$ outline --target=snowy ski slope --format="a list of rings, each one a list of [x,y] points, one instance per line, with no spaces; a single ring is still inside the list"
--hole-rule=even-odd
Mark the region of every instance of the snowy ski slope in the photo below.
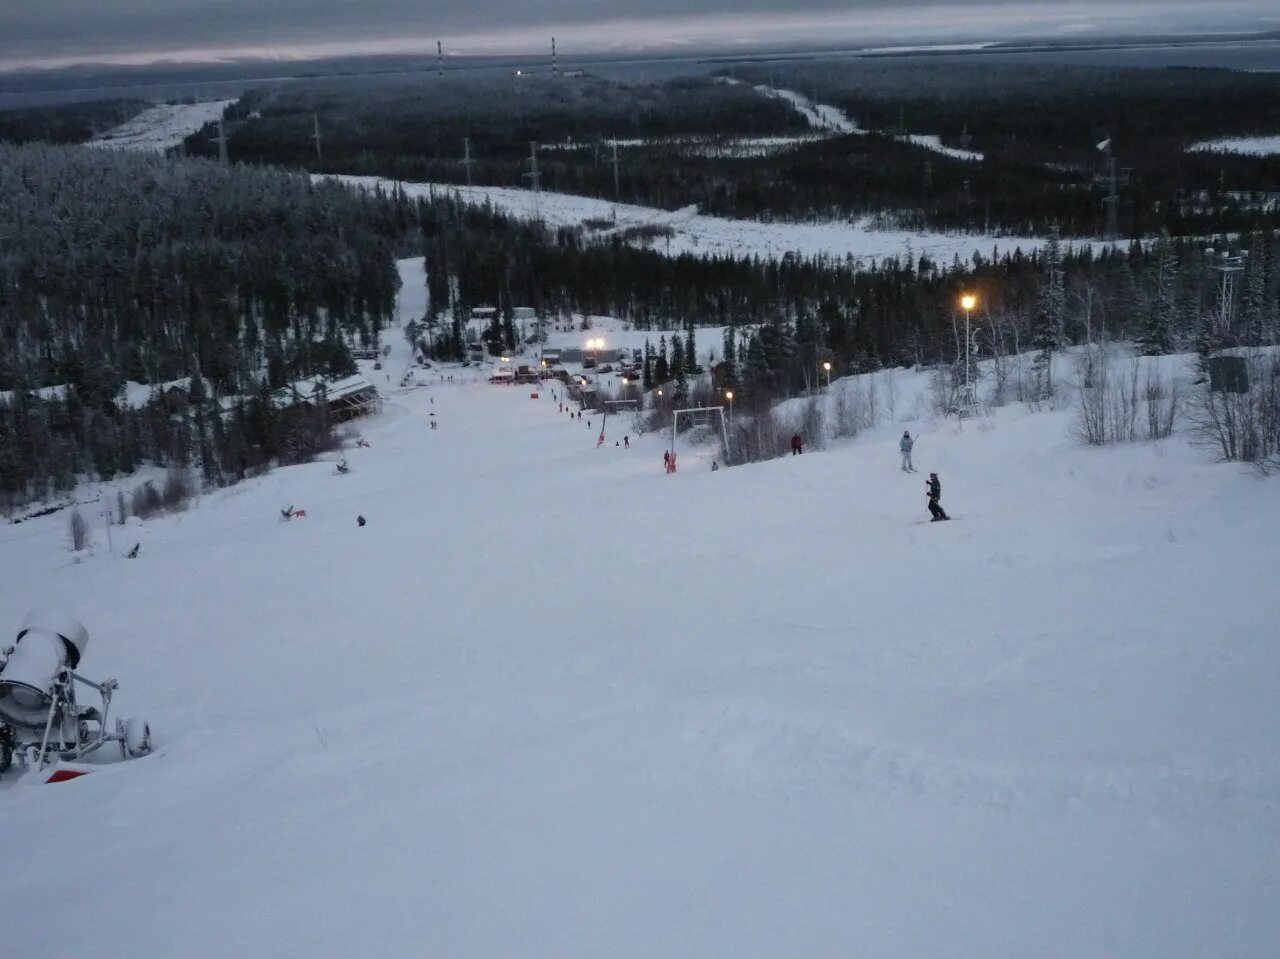
[[[160,752],[62,785],[1,787],[3,955],[140,957],[565,956],[706,957],[1106,956],[1271,958],[1280,939],[1280,739],[1274,574],[1280,531],[1279,486],[1238,468],[1208,464],[1182,440],[1094,451],[1066,438],[1071,415],[1010,409],[964,428],[927,417],[924,374],[894,373],[893,418],[837,450],[715,472],[684,447],[678,475],[660,472],[663,437],[645,435],[629,449],[593,443],[600,424],[570,422],[546,392],[465,382],[393,394],[343,477],[327,462],[289,468],[208,496],[191,512],[145,525],[140,558],[68,562],[62,515],[0,529],[0,623],[11,632],[32,604],[63,605],[84,619],[93,637],[83,671],[120,678],[117,707],[152,719]],[[922,477],[939,469],[953,524],[926,525]],[[919,434],[915,476],[898,471],[896,440],[904,426]],[[404,339],[392,335],[391,376],[406,359]],[[308,519],[276,522],[287,503],[307,508]]]

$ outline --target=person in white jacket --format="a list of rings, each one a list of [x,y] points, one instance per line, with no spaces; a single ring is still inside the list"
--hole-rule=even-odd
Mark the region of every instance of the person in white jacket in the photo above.
[[[902,457],[902,465],[901,467],[904,472],[915,472],[912,462],[912,451],[914,442],[908,431],[904,431],[899,446]]]

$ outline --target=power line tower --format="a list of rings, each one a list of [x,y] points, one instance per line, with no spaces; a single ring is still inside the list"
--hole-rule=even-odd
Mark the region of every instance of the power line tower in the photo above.
[[[615,203],[620,199],[620,182],[618,144],[615,138],[612,143],[612,157],[611,162],[613,169],[613,175],[615,191]]]
[[[1115,241],[1118,237],[1118,211],[1119,207],[1118,184],[1116,161],[1111,149],[1112,140],[1109,138],[1104,141],[1106,171],[1108,190],[1104,202],[1106,209],[1106,240]]]
[[[959,145],[962,150],[968,151],[970,146],[971,140],[966,124],[962,127],[962,132],[959,138]]]
[[[224,164],[228,163],[227,139],[225,135],[223,118],[219,117],[217,121],[218,136],[214,138],[214,142],[218,144],[219,148],[219,161]]]
[[[534,196],[534,220],[540,220],[539,196],[541,175],[537,164],[537,141],[530,141],[529,171],[523,177],[529,179]]]
[[[313,140],[315,145],[317,157],[317,163],[322,162],[322,139],[318,117],[318,113],[313,112],[313,132],[309,138]]]
[[[464,155],[462,163],[466,172],[466,180],[468,187],[472,187],[472,171],[473,159],[471,155],[470,142],[470,138],[464,138]]]
[[[437,72],[438,78],[443,78],[444,68],[442,49],[442,42],[437,40]]]
[[[552,70],[553,78],[559,79],[558,62],[556,48],[556,40],[554,36],[551,38]]]

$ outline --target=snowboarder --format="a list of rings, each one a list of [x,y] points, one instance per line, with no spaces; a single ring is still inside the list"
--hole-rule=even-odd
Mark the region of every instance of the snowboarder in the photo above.
[[[133,559],[138,557],[140,549],[140,542],[137,542],[126,554],[127,558]]]
[[[941,485],[936,472],[931,472],[929,479],[926,484],[928,499],[928,508],[932,517],[931,522],[951,519],[940,505]]]
[[[336,472],[341,475],[346,475],[349,471],[349,467],[346,460],[342,459],[336,464]]]
[[[719,471],[719,466],[717,461],[713,459],[710,467],[711,471]]]
[[[792,437],[790,442],[792,455],[798,455],[802,454],[803,448],[803,443],[802,436],[798,433],[792,435]]]
[[[366,524],[366,519],[361,515],[357,515],[357,521],[358,527],[364,527]]]
[[[912,451],[914,442],[908,431],[904,431],[903,435],[900,441],[899,446],[902,457],[902,464],[901,469],[905,472],[916,472],[912,463]]]
[[[629,435],[624,435],[624,441],[623,439],[624,448],[629,448]]]
[[[667,463],[667,473],[675,473],[677,470],[677,455],[674,451],[670,451]]]
[[[670,451],[664,451],[664,470],[670,473],[670,461],[671,455]]]

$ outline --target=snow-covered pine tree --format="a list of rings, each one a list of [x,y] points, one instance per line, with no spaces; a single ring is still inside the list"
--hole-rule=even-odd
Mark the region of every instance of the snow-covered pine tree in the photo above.
[[[731,325],[726,327],[723,340],[724,361],[723,359],[721,380],[724,386],[731,389],[738,385],[736,329]]]
[[[685,375],[685,366],[686,358],[682,338],[677,334],[673,334],[671,342],[671,358],[669,362],[670,377],[674,380],[682,380]]]
[[[1038,392],[1041,398],[1049,396],[1053,393],[1052,376],[1052,357],[1065,343],[1064,327],[1066,307],[1065,284],[1063,273],[1061,245],[1058,230],[1055,225],[1042,254],[1043,274],[1034,322],[1033,345],[1038,352],[1034,366],[1039,379]]]
[[[1172,252],[1167,240],[1159,240],[1151,252],[1156,264],[1153,287],[1146,299],[1144,313],[1137,341],[1142,354],[1150,356],[1165,355],[1173,351],[1175,314],[1174,293],[1174,268]]]
[[[666,352],[666,343],[665,336],[660,336],[657,353],[655,357],[652,378],[653,386],[658,387],[670,380],[670,372]]]

